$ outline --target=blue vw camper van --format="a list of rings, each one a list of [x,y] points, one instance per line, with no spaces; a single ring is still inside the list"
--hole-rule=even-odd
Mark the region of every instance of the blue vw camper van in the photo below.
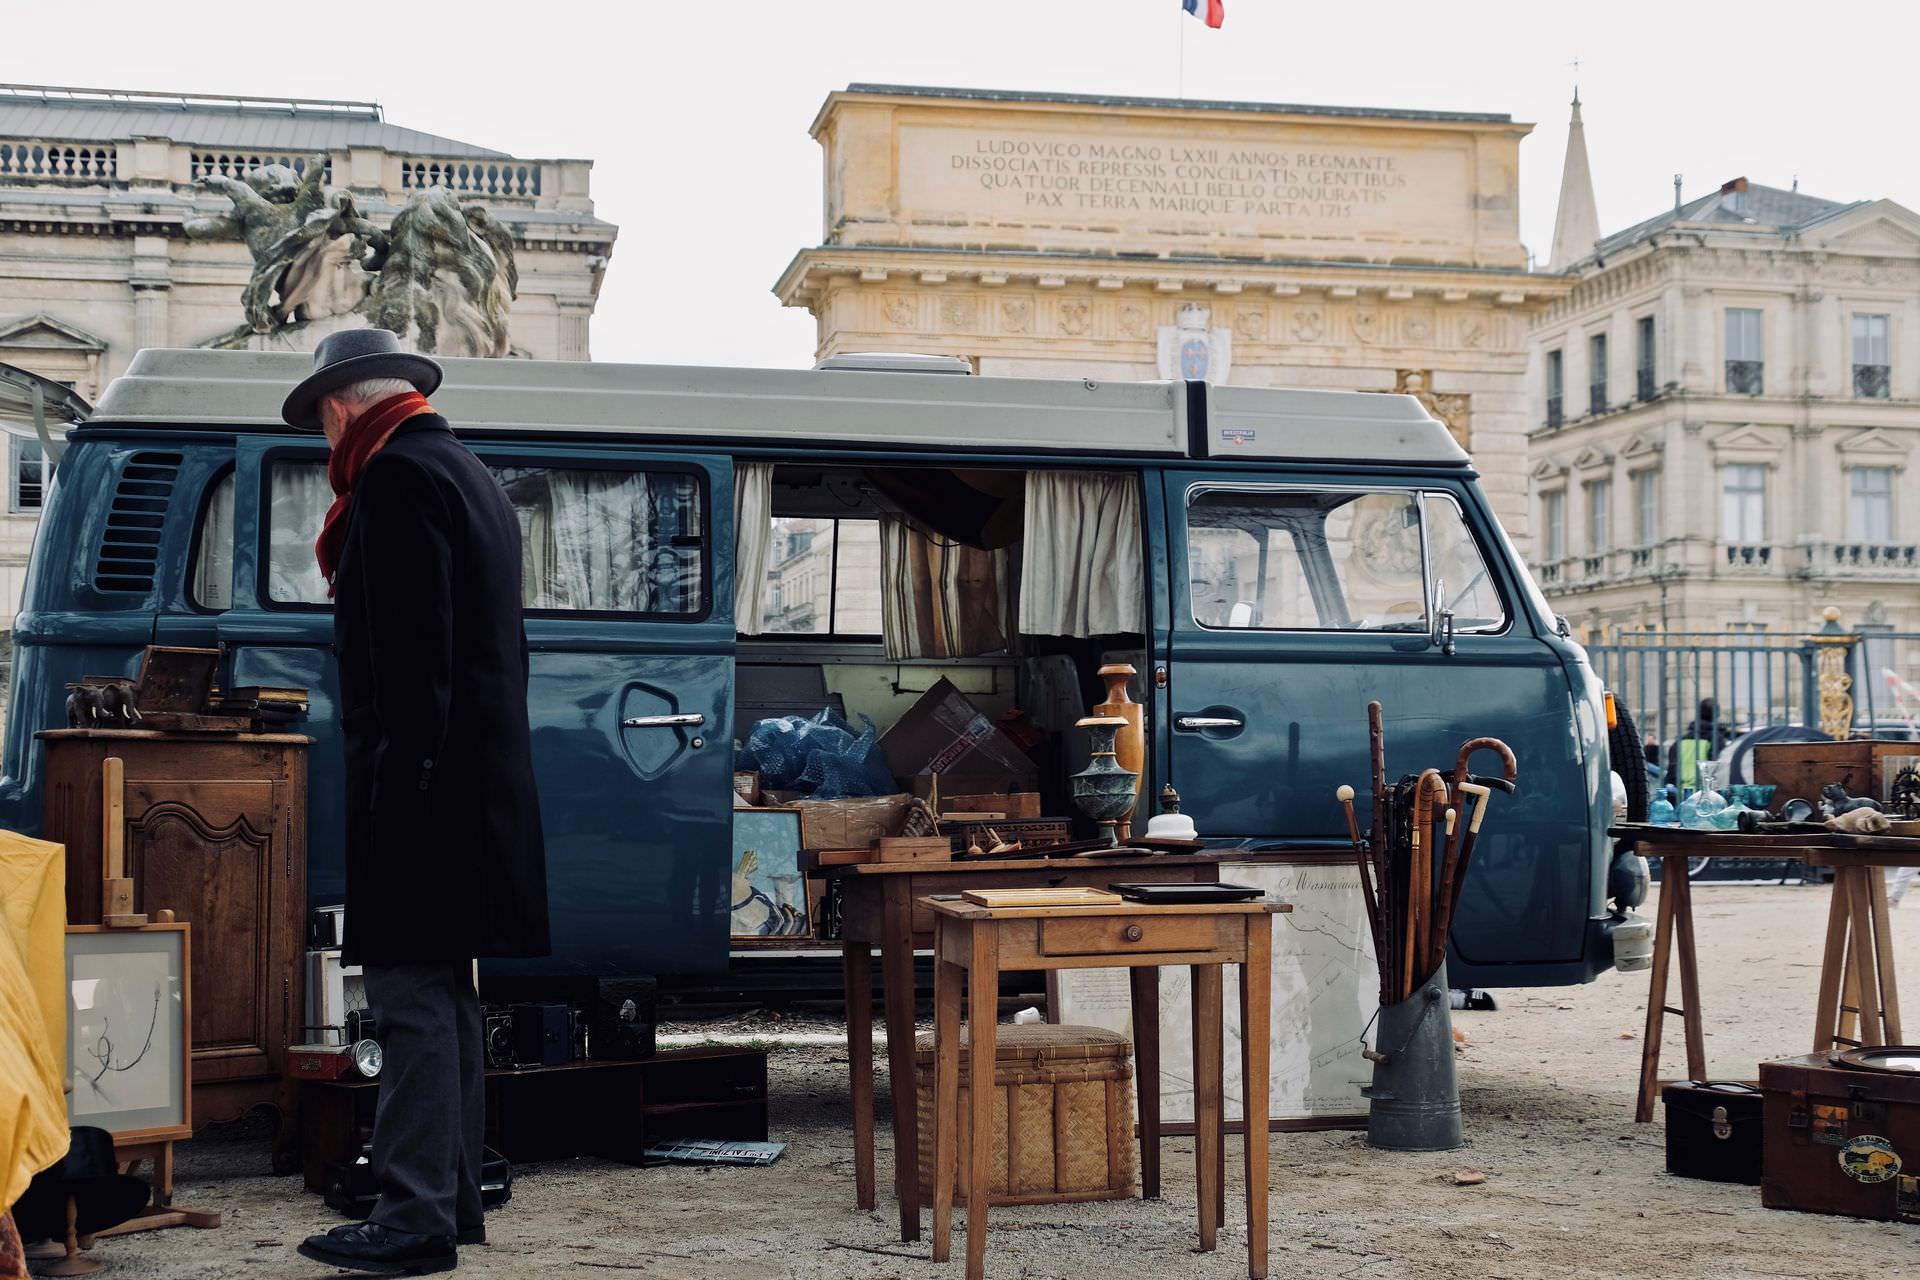
[[[1454,930],[1450,963],[1461,986],[1584,982],[1612,964],[1607,726],[1594,673],[1558,624],[1479,492],[1469,458],[1415,400],[1384,394],[963,376],[919,367],[780,371],[450,359],[436,404],[498,476],[521,515],[533,741],[546,828],[555,951],[541,973],[702,972],[728,964],[733,747],[759,717],[832,708],[888,726],[943,675],[986,711],[1020,710],[1037,738],[1058,741],[1097,694],[1096,667],[1118,657],[1134,663],[1148,728],[1147,795],[1171,782],[1211,843],[1268,851],[1345,845],[1335,787],[1368,781],[1365,703],[1385,704],[1392,774],[1448,764],[1464,738],[1494,733],[1515,748],[1522,782],[1481,841]],[[311,549],[329,498],[323,441],[285,428],[277,409],[309,358],[285,353],[146,350],[108,390],[92,420],[71,432],[37,537],[18,618],[0,823],[31,833],[41,824],[38,730],[62,724],[66,682],[135,670],[147,644],[218,647],[221,683],[310,689],[309,896],[315,906],[341,899],[343,782],[332,618]],[[1037,753],[1055,796],[1083,756]]]

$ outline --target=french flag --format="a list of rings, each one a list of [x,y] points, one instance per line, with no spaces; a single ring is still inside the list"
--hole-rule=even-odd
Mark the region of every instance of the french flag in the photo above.
[[[1223,26],[1224,18],[1224,0],[1182,0],[1183,7],[1187,13],[1198,18],[1203,18],[1208,27],[1217,29]]]

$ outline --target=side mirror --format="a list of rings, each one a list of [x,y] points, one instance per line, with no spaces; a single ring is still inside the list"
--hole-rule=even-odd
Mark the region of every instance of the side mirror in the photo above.
[[[1454,630],[1454,611],[1443,606],[1445,598],[1445,584],[1443,579],[1435,579],[1428,609],[1429,637],[1432,646],[1441,649],[1444,656],[1451,657],[1455,655]]]

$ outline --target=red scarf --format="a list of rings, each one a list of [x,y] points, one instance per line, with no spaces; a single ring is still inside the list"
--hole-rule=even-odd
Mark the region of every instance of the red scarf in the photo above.
[[[368,463],[384,446],[398,427],[417,415],[435,412],[429,401],[418,391],[393,395],[374,404],[348,424],[339,442],[332,448],[328,465],[328,479],[337,496],[327,513],[315,550],[321,572],[327,581],[329,597],[333,595],[333,582],[346,536],[346,518],[351,505],[353,488]]]

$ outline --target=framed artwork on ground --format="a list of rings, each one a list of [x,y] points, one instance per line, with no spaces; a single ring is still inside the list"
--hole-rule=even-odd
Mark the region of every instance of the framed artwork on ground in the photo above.
[[[132,928],[108,928],[96,925],[67,926],[66,975],[69,1026],[67,1052],[70,1124],[95,1126],[112,1132],[117,1144],[167,1141],[191,1137],[191,1021],[189,924],[167,922]]]
[[[799,810],[779,808],[735,808],[732,814],[733,843],[731,889],[731,934],[735,941],[787,940],[810,937],[813,929],[800,853],[803,845],[802,814]]]

